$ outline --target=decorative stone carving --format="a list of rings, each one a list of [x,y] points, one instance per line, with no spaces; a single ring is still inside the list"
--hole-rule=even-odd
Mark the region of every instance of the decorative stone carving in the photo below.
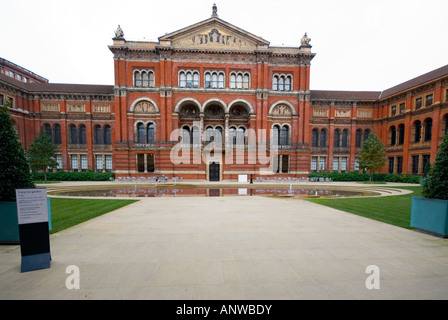
[[[345,109],[346,110],[342,109],[336,109],[335,112],[335,117],[342,118],[350,118],[351,114],[351,110]]]
[[[357,118],[371,118],[372,116],[372,110],[358,109],[357,112]]]
[[[291,116],[292,114],[292,112],[289,106],[285,104],[279,104],[274,107],[271,113],[272,115],[277,116]]]
[[[67,104],[67,112],[76,112],[80,113],[81,112],[85,112],[86,110],[85,104],[75,104],[69,103],[71,104]]]
[[[328,117],[328,111],[330,110],[326,109],[313,109],[313,117]]]
[[[111,108],[110,104],[93,104],[92,108],[92,112],[95,113],[109,113],[111,112]]]
[[[256,49],[257,45],[253,42],[247,39],[245,39],[234,34],[223,30],[219,30],[215,27],[211,29],[207,29],[202,32],[191,35],[187,37],[176,40],[173,43],[174,46],[187,47],[194,46],[192,47],[209,48],[222,48],[226,47],[231,48],[237,48]]]
[[[41,111],[44,112],[60,112],[60,104],[58,103],[48,103],[45,102],[41,103]]]
[[[205,119],[224,119],[224,111],[221,106],[217,105],[214,104],[207,107],[206,108],[204,113]]]
[[[156,113],[157,111],[153,104],[151,102],[147,101],[140,101],[135,105],[134,110],[135,113]]]
[[[247,119],[249,118],[249,114],[245,107],[241,105],[234,105],[230,110],[229,115],[231,119]]]
[[[179,112],[179,115],[181,119],[188,118],[192,118],[199,119],[200,115],[200,113],[197,107],[193,105],[184,105],[186,106],[182,106]]]
[[[301,47],[311,48],[310,42],[311,40],[312,39],[307,36],[307,33],[305,33],[301,40]]]
[[[118,27],[115,32],[115,36],[114,39],[124,39],[124,33],[120,25],[118,25]]]

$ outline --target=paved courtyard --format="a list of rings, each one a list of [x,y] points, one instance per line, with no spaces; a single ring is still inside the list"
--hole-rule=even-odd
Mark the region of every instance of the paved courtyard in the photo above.
[[[238,299],[448,299],[448,241],[418,232],[404,229],[315,204],[303,200],[255,196],[249,197],[223,197],[143,198],[136,203],[50,236],[52,261],[50,269],[20,273],[21,254],[19,245],[0,246],[0,299],[208,299]],[[67,276],[66,268],[71,265],[78,266],[80,274],[80,289],[66,289]],[[379,271],[379,289],[367,289],[366,280],[371,274],[366,272],[366,267],[376,265]]]

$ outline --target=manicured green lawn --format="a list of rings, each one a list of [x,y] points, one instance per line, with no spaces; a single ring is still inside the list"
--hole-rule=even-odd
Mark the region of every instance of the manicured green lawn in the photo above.
[[[125,200],[109,199],[105,200],[101,199],[77,199],[55,198],[51,198],[50,202],[51,204],[51,215],[52,229],[49,233],[55,233],[101,215],[138,201],[139,200]]]
[[[357,198],[335,199],[307,199],[309,201],[358,215],[408,229],[412,229],[410,226],[411,202],[413,196],[421,196],[422,187],[399,187],[399,189],[413,190],[413,193],[399,196],[392,196],[369,198]]]

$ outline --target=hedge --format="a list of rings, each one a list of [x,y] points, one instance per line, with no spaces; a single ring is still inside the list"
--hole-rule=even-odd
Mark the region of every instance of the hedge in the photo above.
[[[309,177],[322,178],[330,178],[334,181],[370,181],[370,173],[362,173],[355,171],[345,173],[341,173],[334,171],[326,171],[324,172],[316,172],[310,173]],[[420,177],[412,175],[390,174],[380,173],[376,173],[372,175],[372,180],[378,182],[390,182],[413,183],[420,183]]]
[[[72,172],[59,171],[55,172],[47,172],[47,180],[50,181],[105,181],[114,180],[115,178],[114,173],[103,173],[90,171],[82,172]],[[45,181],[44,173],[33,173],[32,176],[34,181]]]

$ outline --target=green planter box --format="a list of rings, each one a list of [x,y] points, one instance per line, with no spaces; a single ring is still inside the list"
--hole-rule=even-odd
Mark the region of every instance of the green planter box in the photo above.
[[[411,217],[411,221],[410,225],[418,230],[426,232],[444,238],[448,238],[448,200],[433,199],[422,197],[413,197],[412,200]]]
[[[0,202],[0,244],[16,244],[20,243],[18,224],[17,206],[16,202]]]

